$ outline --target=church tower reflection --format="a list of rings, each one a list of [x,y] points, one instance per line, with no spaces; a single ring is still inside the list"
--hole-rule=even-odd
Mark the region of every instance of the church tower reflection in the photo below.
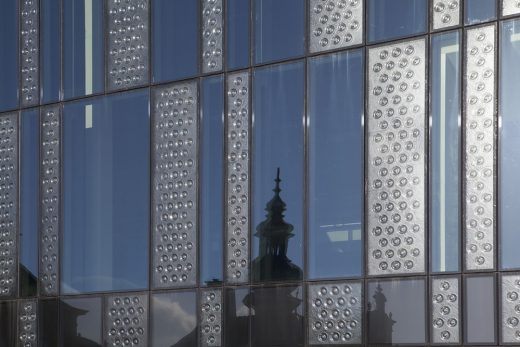
[[[392,319],[392,313],[386,313],[386,297],[383,293],[382,286],[378,285],[374,294],[373,297],[375,301],[375,307],[374,309],[369,301],[368,305],[367,320],[368,324],[369,342],[373,347],[392,345],[393,325],[397,322]]]
[[[302,278],[302,270],[289,259],[287,254],[289,239],[294,236],[293,232],[294,226],[284,221],[284,213],[286,209],[286,205],[280,196],[281,189],[280,186],[280,170],[278,167],[275,187],[273,190],[274,194],[273,198],[268,202],[265,209],[267,212],[266,219],[257,226],[255,236],[260,239],[259,250],[259,255],[252,262],[252,271],[253,281],[297,280]]]

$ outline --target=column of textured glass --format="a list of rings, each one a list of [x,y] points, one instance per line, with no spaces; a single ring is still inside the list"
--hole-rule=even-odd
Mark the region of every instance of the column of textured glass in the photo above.
[[[460,281],[459,277],[434,277],[431,282],[431,292],[432,298],[431,305],[431,330],[432,342],[438,344],[456,344],[460,343],[461,316],[460,299]]]
[[[121,295],[116,295],[105,298],[105,316],[104,339],[107,346],[127,346],[148,347],[148,295],[144,294],[123,294]]]
[[[227,96],[227,112],[226,116],[227,120],[227,203],[227,228],[226,233],[227,237],[226,256],[227,282],[238,283],[248,282],[249,277],[249,230],[250,226],[249,219],[249,163],[250,155],[249,151],[250,131],[249,127],[250,121],[249,72],[240,72],[228,75],[226,84]]]
[[[20,2],[20,12],[21,16],[20,21],[21,45],[20,49],[21,55],[20,63],[21,75],[21,102],[22,108],[39,104],[39,0],[25,0]]]
[[[501,274],[501,343],[514,343],[518,344],[520,341],[520,274],[516,273],[511,274]]]
[[[315,345],[360,344],[363,339],[363,284],[358,281],[354,282],[350,281],[349,282],[319,283],[309,285],[308,308],[308,313],[309,317],[308,324],[309,344]]]
[[[496,53],[495,46],[496,26],[492,25],[466,31],[466,53],[465,60],[466,82],[464,88],[465,99],[464,114],[465,148],[465,214],[466,248],[465,266],[467,270],[490,269],[495,268],[495,244],[494,240],[495,230],[495,180],[494,176],[495,144],[495,60]]]
[[[40,188],[41,194],[41,202],[40,247],[40,293],[43,295],[58,295],[59,252],[61,197],[61,191],[60,187],[61,183],[61,110],[60,106],[49,106],[51,107],[42,108],[40,117],[41,127],[41,149],[40,160],[41,184]]]
[[[520,13],[520,0],[502,0],[502,15],[505,16],[512,15]]]
[[[37,317],[38,305],[36,300],[24,300],[18,302],[18,347],[35,347],[38,345],[37,334],[37,325],[38,319]]]
[[[202,70],[204,73],[222,70],[223,64],[223,37],[224,33],[223,10],[223,0],[202,0]]]
[[[0,297],[5,297],[16,296],[17,292],[17,268],[18,246],[17,238],[18,228],[18,117],[18,113],[8,113],[0,116],[0,164],[0,206]]]
[[[364,13],[364,0],[358,0],[349,1],[339,0],[329,1],[325,0],[310,0],[309,48],[311,52],[316,52],[346,47],[354,45],[363,43]]]
[[[213,289],[208,289],[201,291],[200,296],[201,315],[200,318],[200,343],[202,347],[211,347],[209,346],[220,347],[222,344],[222,308],[223,304],[222,297],[222,289],[218,288]]]
[[[368,116],[367,151],[368,201],[366,205],[368,248],[368,271],[369,275],[397,273],[413,273],[425,271],[425,169],[426,77],[426,53],[425,40],[421,39],[369,49],[368,82]]]
[[[463,6],[461,6],[461,0],[437,0],[430,2],[433,7],[432,13],[433,13],[432,21],[432,25],[434,30],[447,28],[452,26],[456,26],[460,24],[460,14]]]
[[[123,3],[119,0],[109,0],[107,7],[107,19],[108,27],[107,31],[108,49],[106,68],[107,70],[107,89],[110,90],[133,87],[148,83],[149,79],[149,5],[148,0],[135,0],[127,1]]]
[[[153,287],[168,287],[189,286],[197,284],[197,192],[198,102],[198,84],[192,81],[175,84],[154,89],[152,102],[153,152],[152,214],[153,250]]]

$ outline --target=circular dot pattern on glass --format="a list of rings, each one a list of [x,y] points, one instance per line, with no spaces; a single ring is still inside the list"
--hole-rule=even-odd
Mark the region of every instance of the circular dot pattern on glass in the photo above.
[[[21,42],[21,59],[20,63],[21,73],[21,102],[22,106],[29,106],[38,104],[39,100],[39,34],[38,36],[39,21],[38,0],[23,0],[20,2],[21,8],[20,30]]]
[[[131,87],[143,84],[148,82],[148,52],[149,48],[148,39],[148,9],[149,7],[148,0],[110,0],[108,3],[108,28],[109,36],[107,65],[108,79],[108,88],[112,90]]]
[[[19,318],[19,336],[20,346],[27,347],[33,347],[37,346],[37,305],[36,301],[21,301],[18,306]]]
[[[249,208],[249,102],[249,76],[247,72],[229,75],[227,82],[227,164],[228,168],[227,187],[227,276],[229,282],[244,282],[248,280],[249,254],[249,222],[248,218]]]
[[[494,118],[495,96],[495,26],[487,26],[467,31],[465,103],[465,151],[466,155],[465,166],[466,185],[465,189],[466,211],[465,215],[466,233],[466,269],[490,269],[494,268],[494,185],[495,122]]]
[[[425,84],[425,40],[418,40],[369,49],[368,122],[368,200],[367,204],[368,226],[368,250],[369,274],[407,273],[424,271],[425,177]]]
[[[520,0],[503,0],[502,9],[503,7],[503,14],[504,16],[516,14],[520,13]]]
[[[361,343],[362,339],[362,285],[358,282],[345,282],[347,283],[323,284],[314,284],[309,286],[309,343],[314,345],[355,344]]]
[[[43,110],[41,116],[42,141],[41,152],[41,200],[42,204],[41,219],[40,275],[41,287],[42,292],[48,295],[55,295],[58,291],[58,271],[59,265],[58,261],[59,253],[59,215],[60,205],[59,201],[60,191],[60,165],[59,161],[60,155],[60,122],[61,115],[59,107],[54,106]]]
[[[507,343],[520,343],[520,274],[516,273],[514,274],[502,276],[502,289],[501,293],[502,299],[501,301],[502,305],[502,342]]]
[[[223,23],[223,9],[222,0],[203,0],[203,26],[202,31],[203,53],[203,72],[208,72],[217,71],[222,69],[223,51]]]
[[[210,346],[221,347],[222,321],[222,294],[220,290],[208,290],[201,292],[201,323],[200,327],[201,331],[201,346]]]
[[[433,29],[439,29],[444,28],[456,25],[458,25],[460,21],[460,4],[459,0],[442,0],[438,1],[433,1]]]
[[[196,284],[197,234],[197,190],[196,186],[197,178],[197,111],[198,103],[197,99],[198,91],[196,82],[187,82],[154,89],[153,112],[154,144],[153,200],[154,270],[154,284],[158,287],[185,286]]]
[[[362,43],[363,37],[363,0],[311,0],[310,7],[310,52],[316,52],[345,47]]]
[[[106,316],[106,334],[108,346],[147,346],[147,297],[144,295],[135,295],[133,296],[122,296],[108,297],[106,305],[107,309]]]
[[[17,201],[18,153],[18,145],[17,114],[13,113],[0,117],[0,297],[5,296],[13,296],[16,292],[16,278],[17,246],[17,211],[18,205]]]
[[[432,284],[432,338],[434,343],[460,343],[460,312],[459,289],[459,279],[455,277],[434,278]]]

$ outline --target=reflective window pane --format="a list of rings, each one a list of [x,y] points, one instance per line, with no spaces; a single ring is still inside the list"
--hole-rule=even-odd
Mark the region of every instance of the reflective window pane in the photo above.
[[[255,0],[254,28],[255,46],[254,53],[255,63],[263,63],[302,55],[304,53],[305,31],[305,0]]]
[[[496,15],[497,5],[496,0],[465,0],[465,20],[466,24],[472,24],[489,21],[495,19]]]
[[[114,94],[108,97],[87,100],[64,105],[63,137],[64,167],[63,171],[64,191],[63,214],[64,218],[62,266],[62,291],[68,293],[139,289],[146,288],[148,281],[149,190],[149,104],[148,89],[134,92]]]
[[[501,243],[501,267],[505,269],[510,268],[520,268],[520,258],[518,254],[518,244],[520,244],[520,234],[517,229],[520,224],[520,186],[518,182],[518,174],[520,170],[520,152],[516,149],[520,148],[520,112],[520,99],[518,95],[518,84],[520,80],[520,34],[520,20],[503,22],[501,29],[500,56],[500,73],[500,109],[501,125],[499,129],[500,151],[499,163],[500,167],[500,207],[499,211]]]
[[[225,322],[224,327],[225,331],[224,336],[226,340],[224,345],[230,347],[245,347],[249,346],[250,314],[250,307],[246,305],[245,297],[250,297],[249,292],[250,294],[249,288],[227,288],[225,291],[224,320]]]
[[[353,51],[349,53],[330,55],[312,59],[309,66],[309,161],[309,278],[319,278],[349,276],[359,276],[362,272],[362,258],[363,164],[363,130],[362,121],[364,104],[363,97],[363,55],[361,51]]]
[[[40,300],[38,310],[38,331],[39,347],[54,347],[58,346],[58,330],[59,326],[57,323],[59,322],[58,301],[57,299],[51,299],[49,300]]]
[[[76,346],[86,346],[93,347],[97,346],[101,347],[102,343],[102,307],[101,298],[83,298],[79,299],[65,299],[60,302],[60,323],[61,347]]]
[[[41,17],[40,32],[41,85],[42,103],[48,103],[58,101],[60,96],[61,64],[60,47],[60,0],[40,0],[40,13]]]
[[[157,82],[173,80],[194,76],[198,72],[199,52],[199,1],[185,0],[156,0],[152,2],[153,29],[152,27],[153,53],[153,80]]]
[[[0,111],[17,108],[18,104],[18,72],[19,68],[18,53],[19,42],[18,31],[18,1],[11,0],[2,2],[2,9],[0,12],[0,62]]]
[[[202,201],[201,212],[201,283],[212,284],[222,282],[223,233],[224,199],[223,189],[224,181],[223,174],[224,152],[224,122],[223,118],[224,106],[224,81],[222,76],[206,78],[202,82],[202,152],[201,169],[201,197]]]
[[[17,302],[13,301],[8,302],[0,302],[0,346],[5,347],[11,346],[15,346],[17,339]]]
[[[21,297],[34,296],[37,294],[38,272],[38,254],[39,202],[39,112],[37,108],[33,110],[22,112],[21,118],[20,163],[21,168],[20,173],[20,255],[19,273],[20,293]]]
[[[436,272],[453,271],[459,270],[460,214],[460,83],[460,55],[459,32],[446,33],[432,36],[431,85],[431,152],[430,156],[431,184],[431,269]]]
[[[368,0],[368,41],[378,41],[407,36],[418,34],[426,31],[428,27],[427,25],[428,11],[428,0]]]
[[[75,0],[73,1],[63,1],[63,75],[63,82],[64,96],[66,99],[100,92],[104,91],[104,49],[103,26],[103,0]]]
[[[254,281],[287,280],[301,279],[303,266],[302,255],[303,223],[302,219],[303,201],[303,126],[304,104],[304,64],[300,62],[259,69],[254,72],[253,103],[254,116],[253,127],[254,156],[253,163],[253,188],[254,192],[252,229],[254,234],[253,247],[252,276]]]
[[[303,336],[304,330],[303,303],[303,291],[301,286],[283,286],[285,287],[265,288],[253,288],[250,295],[244,299],[245,305],[249,307],[252,313],[251,321],[252,341],[252,347],[258,347],[276,346],[279,347],[292,347],[303,346],[304,340]]]
[[[464,322],[465,330],[465,339],[466,343],[493,343],[496,341],[495,300],[496,296],[495,287],[495,278],[492,274],[491,276],[477,276],[465,278],[465,300],[464,304],[465,310]]]
[[[151,329],[152,339],[152,347],[190,347],[197,346],[197,338],[198,334],[197,321],[196,297],[195,292],[177,292],[173,293],[154,294],[152,297],[151,307],[152,323]]]
[[[250,42],[249,38],[250,32],[250,0],[227,0],[227,60],[228,68],[235,69],[249,66],[249,48]]]
[[[367,302],[368,342],[372,346],[399,344],[421,344],[426,342],[426,287],[424,279],[397,279],[395,280],[373,281],[368,282]]]

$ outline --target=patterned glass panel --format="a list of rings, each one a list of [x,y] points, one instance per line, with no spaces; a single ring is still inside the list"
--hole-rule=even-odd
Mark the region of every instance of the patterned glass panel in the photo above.
[[[202,0],[203,11],[202,46],[203,73],[222,70],[223,60],[223,0]]]
[[[369,50],[368,101],[368,156],[367,160],[368,176],[367,228],[368,232],[368,271],[370,275],[397,273],[423,272],[425,268],[425,129],[426,112],[425,93],[426,87],[425,40],[415,40],[392,45],[373,48]]]
[[[432,1],[433,9],[433,30],[441,29],[453,26],[456,26],[460,24],[461,0],[436,0]]]
[[[520,274],[516,273],[501,276],[501,283],[501,340],[502,343],[520,343]]]
[[[149,78],[149,26],[148,21],[149,16],[148,12],[149,8],[148,0],[109,0],[107,8],[108,35],[107,82],[109,90],[138,86],[148,82]]]
[[[148,346],[148,297],[144,294],[131,294],[107,297],[105,304],[105,341],[108,346],[131,346],[144,347]]]
[[[0,211],[0,297],[15,296],[17,287],[17,255],[18,205],[18,122],[16,113],[11,113],[0,116]]]
[[[158,88],[153,91],[152,111],[153,115],[152,122],[154,135],[153,154],[153,248],[153,275],[155,287],[173,287],[194,285],[197,280],[197,165],[198,87],[196,82],[185,82]]]
[[[520,13],[520,0],[503,0],[502,3],[502,15],[505,16],[516,14]]]
[[[227,281],[236,283],[247,282],[249,277],[249,160],[250,156],[249,149],[250,134],[249,130],[250,116],[249,76],[248,72],[240,72],[228,76],[227,83],[227,158],[228,162],[227,193],[227,265]]]
[[[213,346],[218,347],[222,346],[222,289],[209,289],[201,292],[200,304],[201,306],[201,312],[200,339],[202,347],[206,347]]]
[[[37,347],[37,316],[38,306],[35,300],[20,301],[18,304],[18,336],[19,340],[18,345],[20,347]]]
[[[23,107],[37,105],[39,101],[39,4],[38,0],[27,0],[20,1],[21,9],[21,18],[20,22],[21,30],[21,58],[20,62],[21,70],[21,103]]]
[[[495,249],[494,242],[495,222],[494,218],[495,194],[494,189],[495,115],[495,44],[496,27],[492,25],[469,30],[465,33],[467,45],[465,63],[466,78],[465,91],[465,122],[464,126],[465,134],[465,176],[466,180],[465,191],[466,257],[465,261],[466,269],[471,270],[494,268]]]
[[[456,344],[460,343],[460,310],[460,281],[458,277],[437,277],[432,280],[432,321],[431,331],[432,341],[437,344]]]

